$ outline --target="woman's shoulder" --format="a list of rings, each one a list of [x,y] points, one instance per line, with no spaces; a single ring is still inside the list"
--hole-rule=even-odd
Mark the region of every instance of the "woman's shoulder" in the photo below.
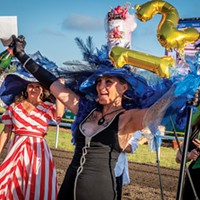
[[[21,104],[22,106],[22,102],[15,102],[11,104],[5,109],[14,109],[20,106]]]
[[[79,106],[78,113],[76,115],[76,120],[74,121],[78,122],[82,121],[93,109],[98,107],[97,103],[96,102],[96,101],[88,99],[84,97],[85,98],[80,98],[79,101]]]
[[[22,104],[20,103],[13,103],[9,105],[8,105],[5,110],[3,114],[4,115],[8,115],[6,114],[11,113],[17,110],[19,110],[17,109],[21,106],[18,106]]]

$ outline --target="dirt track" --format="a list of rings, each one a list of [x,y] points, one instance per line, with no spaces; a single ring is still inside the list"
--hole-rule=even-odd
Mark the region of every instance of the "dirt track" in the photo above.
[[[142,164],[131,162],[129,162],[129,171],[131,180],[131,184],[124,186],[123,191],[123,200],[160,200],[162,199],[159,179],[157,166],[152,164]],[[178,180],[179,171],[174,169],[160,167],[161,174],[162,186],[164,200],[176,200],[176,192]],[[65,151],[56,149],[51,149],[54,159],[57,171],[58,181],[60,187],[62,182],[67,168],[71,160],[72,156],[72,152]],[[5,149],[0,157],[0,164],[5,155],[6,149]]]

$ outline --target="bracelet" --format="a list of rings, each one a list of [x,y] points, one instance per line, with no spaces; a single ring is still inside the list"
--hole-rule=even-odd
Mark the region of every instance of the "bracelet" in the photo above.
[[[25,69],[26,64],[28,63],[31,58],[30,57],[24,62],[23,66]]]

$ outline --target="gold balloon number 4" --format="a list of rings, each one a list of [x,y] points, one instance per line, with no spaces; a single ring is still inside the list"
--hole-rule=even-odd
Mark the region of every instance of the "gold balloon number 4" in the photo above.
[[[137,11],[135,16],[141,21],[145,22],[151,19],[156,14],[162,14],[162,18],[158,26],[157,31],[157,38],[161,45],[169,51],[173,49],[178,49],[176,50],[183,54],[184,50],[184,47],[188,44],[194,43],[196,41],[200,38],[199,32],[194,28],[186,28],[182,30],[178,30],[177,26],[179,19],[179,15],[176,9],[170,4],[164,1],[160,0],[152,0],[140,5],[137,4],[135,7]],[[157,57],[155,56],[132,50],[128,50],[124,48],[118,47],[116,46],[111,49],[109,56],[113,63],[117,67],[121,67],[125,64],[133,65],[133,66],[148,70],[157,74],[158,76],[168,78],[170,77],[170,72],[169,67],[175,67],[175,60],[170,56]]]

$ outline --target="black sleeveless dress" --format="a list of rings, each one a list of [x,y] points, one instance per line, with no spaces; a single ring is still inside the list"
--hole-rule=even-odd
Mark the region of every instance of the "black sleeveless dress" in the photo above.
[[[118,137],[118,130],[119,112],[114,118],[103,130],[99,132],[90,139],[85,137],[81,132],[79,127],[75,133],[75,138],[76,146],[73,158],[69,167],[67,171],[63,182],[58,195],[58,200],[116,200],[117,196],[116,189],[116,181],[114,173],[114,168],[118,157],[121,150],[119,146]]]

